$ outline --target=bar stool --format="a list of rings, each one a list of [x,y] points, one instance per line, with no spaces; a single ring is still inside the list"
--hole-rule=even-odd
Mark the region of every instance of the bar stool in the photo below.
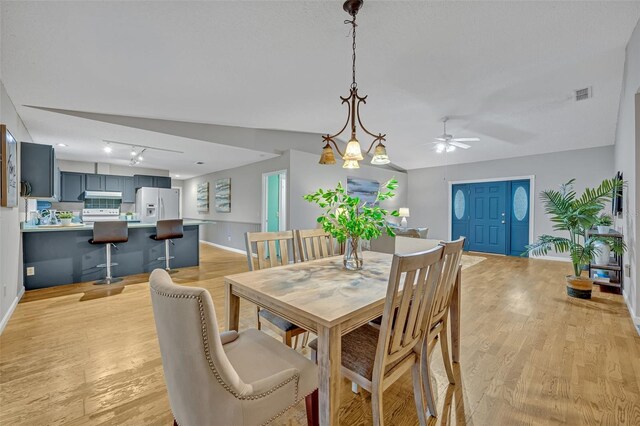
[[[111,266],[117,266],[119,263],[111,263],[111,247],[113,246],[117,249],[116,243],[123,243],[128,241],[128,225],[126,221],[106,221],[104,222],[95,222],[93,226],[93,238],[89,240],[89,244],[104,244],[106,251],[106,263],[97,265],[98,268],[106,267],[106,276],[104,279],[96,281],[95,284],[109,284],[122,281],[122,278],[113,278],[111,272]]]
[[[179,271],[175,270],[170,269],[170,259],[176,258],[174,256],[170,256],[170,245],[168,244],[174,245],[173,239],[182,238],[183,236],[183,219],[173,219],[169,220],[160,220],[156,222],[156,234],[150,236],[151,239],[158,241],[165,241],[165,257],[160,257],[156,260],[165,260],[165,270],[169,273],[175,273]]]

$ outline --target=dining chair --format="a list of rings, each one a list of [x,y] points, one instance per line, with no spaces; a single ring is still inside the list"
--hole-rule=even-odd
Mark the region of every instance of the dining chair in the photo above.
[[[282,231],[278,232],[246,232],[246,250],[249,270],[251,271],[264,269],[288,264],[291,259],[295,264],[298,260],[296,252],[296,245],[293,231]],[[307,331],[265,309],[256,306],[257,324],[257,329],[261,329],[263,321],[267,324],[283,338],[283,342],[288,346],[292,346],[292,338],[296,338],[293,347],[297,347],[298,336]],[[254,253],[257,257],[257,262],[254,262]]]
[[[321,229],[309,229],[305,230],[295,230],[297,244],[301,261],[309,261],[334,256],[336,253],[333,237],[328,233]]]
[[[341,372],[346,377],[371,393],[374,426],[383,425],[383,392],[406,372],[412,370],[414,397],[420,425],[426,425],[426,420],[420,370],[421,362],[421,344],[426,331],[426,317],[431,310],[430,303],[434,300],[433,293],[439,280],[443,247],[439,246],[425,252],[401,255],[397,254],[393,257],[380,329],[368,323],[342,336],[341,347],[342,365]],[[312,358],[316,357],[317,339],[308,344],[313,349]]]
[[[241,332],[229,331],[220,334],[214,307],[210,293],[206,289],[175,285],[167,272],[161,269],[155,269],[150,276],[150,287],[151,299],[170,405],[174,416],[174,425],[193,426],[217,424],[222,425],[263,425],[273,421],[302,400],[306,400],[308,425],[318,425],[318,404],[317,400],[318,374],[316,365],[294,350],[284,346],[261,331],[250,329]]]
[[[449,347],[448,317],[454,285],[459,276],[461,268],[460,264],[465,238],[461,238],[451,242],[441,242],[440,245],[443,249],[441,264],[441,273],[433,294],[433,299],[430,303],[432,308],[426,317],[426,330],[421,349],[421,371],[424,395],[430,415],[437,418],[437,412],[432,384],[432,374],[430,366],[432,352],[439,339],[443,361],[448,380],[451,384],[455,384]]]

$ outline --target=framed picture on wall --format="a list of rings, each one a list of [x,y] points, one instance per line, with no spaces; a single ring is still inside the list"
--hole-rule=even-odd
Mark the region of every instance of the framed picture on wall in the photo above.
[[[196,206],[198,212],[209,212],[209,182],[205,182],[197,184],[197,189]]]
[[[352,197],[358,197],[361,203],[365,202],[370,206],[376,205],[376,200],[380,187],[380,183],[376,180],[354,177],[347,177],[347,194]]]
[[[17,169],[17,142],[10,133],[5,125],[0,125],[0,205],[4,207],[16,207],[18,204],[18,195],[19,191]]]
[[[231,178],[224,178],[216,180],[215,189],[215,208],[216,212],[220,212],[227,213],[231,212]]]

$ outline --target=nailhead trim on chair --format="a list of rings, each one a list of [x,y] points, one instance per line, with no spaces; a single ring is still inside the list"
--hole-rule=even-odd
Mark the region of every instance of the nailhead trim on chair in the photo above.
[[[288,408],[290,408],[299,402],[298,395],[299,373],[297,373],[290,378],[268,390],[260,394],[256,395],[242,396],[229,387],[222,379],[217,370],[210,355],[207,330],[204,309],[201,297],[200,296],[180,294],[172,294],[160,292],[152,288],[155,293],[161,296],[172,298],[176,298],[197,299],[199,307],[202,330],[202,335],[205,355],[209,365],[218,383],[236,398],[242,400],[257,400],[269,395],[278,389],[284,386],[293,380],[295,380],[295,395],[294,400],[297,402]],[[273,418],[267,422],[267,423],[271,422]]]

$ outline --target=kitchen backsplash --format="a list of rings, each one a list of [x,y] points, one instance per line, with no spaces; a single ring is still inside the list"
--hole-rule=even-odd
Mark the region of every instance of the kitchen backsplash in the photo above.
[[[89,199],[84,202],[84,208],[90,208],[111,209],[119,209],[123,201],[116,199]]]
[[[85,209],[84,203],[80,202],[52,202],[52,208],[53,208],[59,211],[76,211],[81,212],[84,207]],[[120,205],[121,213],[131,212],[135,212],[135,203],[123,203]],[[119,201],[117,200],[104,200],[107,201]]]

